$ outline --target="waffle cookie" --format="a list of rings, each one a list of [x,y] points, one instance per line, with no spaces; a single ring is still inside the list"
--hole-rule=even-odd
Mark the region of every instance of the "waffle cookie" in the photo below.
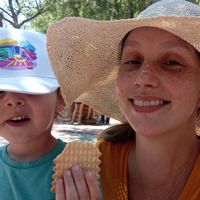
[[[99,158],[101,154],[98,149],[94,144],[87,142],[74,141],[74,142],[67,143],[67,144],[65,148],[62,153],[57,156],[57,157],[54,161],[55,167],[53,168],[54,172],[52,186],[51,191],[55,193],[55,184],[56,180],[57,180],[63,176],[63,172],[68,169],[75,165],[79,165],[81,166],[83,170],[89,170],[93,171],[96,175],[98,180],[99,176],[100,169],[99,165],[101,161],[100,158]]]

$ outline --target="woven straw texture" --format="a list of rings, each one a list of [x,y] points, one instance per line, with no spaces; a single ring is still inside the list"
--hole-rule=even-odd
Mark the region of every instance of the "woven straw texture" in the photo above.
[[[160,28],[170,32],[178,36],[189,43],[200,52],[200,7],[184,0],[162,0],[150,6],[145,10],[135,19],[129,19],[109,21],[97,21],[88,19],[71,17],[62,20],[50,26],[48,33],[48,40],[47,42],[50,59],[61,86],[62,91],[67,104],[71,104],[74,100],[78,99],[83,102],[90,105],[96,110],[121,121],[126,121],[120,110],[117,101],[115,86],[115,82],[119,67],[121,42],[125,35],[130,31],[139,27],[147,26]]]

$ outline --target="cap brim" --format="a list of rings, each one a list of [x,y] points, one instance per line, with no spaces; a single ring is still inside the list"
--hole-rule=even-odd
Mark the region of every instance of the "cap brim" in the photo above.
[[[29,77],[9,77],[5,78],[1,78],[0,81],[0,91],[5,91],[22,93],[31,94],[37,95],[50,93],[54,91],[59,88],[59,85],[56,79],[51,78],[47,78]]]

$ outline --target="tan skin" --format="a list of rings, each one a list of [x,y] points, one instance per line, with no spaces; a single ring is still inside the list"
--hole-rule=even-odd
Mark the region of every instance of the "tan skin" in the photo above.
[[[9,141],[8,152],[11,159],[21,162],[26,162],[36,160],[48,154],[51,150],[55,148],[57,141],[51,134],[52,127],[55,115],[64,109],[65,104],[62,96],[59,90],[52,93],[41,95],[34,95],[9,92],[0,92],[0,108],[1,112],[0,121],[0,132],[2,137]],[[95,176],[92,172],[83,172],[78,166],[74,166],[71,171],[66,171],[64,175],[65,187],[65,192],[64,189],[62,179],[57,182],[56,189],[56,199],[61,200],[65,199],[74,200],[78,199],[87,200],[91,199],[96,200],[101,199],[101,194]],[[24,118],[27,120],[22,121],[18,118]],[[72,174],[75,181],[75,184],[72,178]],[[14,122],[16,120],[20,121],[18,123]],[[78,194],[81,194],[80,198]]]
[[[93,173],[89,171],[83,172],[81,168],[78,166],[73,166],[71,170],[69,170],[65,171],[63,175],[63,179],[59,179],[56,184],[56,200],[100,200],[102,199],[102,195],[99,188],[96,178],[96,177]]]
[[[64,106],[64,101],[59,91],[56,91],[51,93],[42,95],[34,95],[18,93],[10,92],[0,92],[0,108],[1,112],[0,121],[0,132],[2,137],[9,141],[8,152],[10,158],[17,161],[26,162],[36,160],[48,154],[57,144],[57,140],[51,135],[51,131],[55,115],[55,113],[63,110]],[[25,120],[20,122],[20,119],[18,123],[13,122],[18,118],[27,118]]]
[[[21,162],[33,161],[46,155],[57,145],[57,141],[51,134],[52,127],[55,114],[63,110],[64,106],[64,100],[59,90],[52,93],[43,95],[33,95],[10,92],[0,92],[0,109],[2,113],[0,117],[0,132],[3,137],[9,141],[8,152],[9,156],[14,160]],[[65,187],[65,192],[63,189],[63,185],[62,180],[59,180],[56,187],[56,199],[59,200],[65,199],[74,200],[78,199],[87,200],[91,199],[96,200],[102,199],[96,179],[95,175],[88,171],[83,173],[81,169],[77,166],[74,166],[71,171],[66,171],[64,175]],[[26,118],[24,121],[18,118]]]
[[[194,48],[176,36],[160,29],[143,27],[136,29],[130,33],[123,48],[121,64],[117,81],[117,90],[120,107],[130,124],[136,132],[136,147],[129,153],[128,168],[128,183],[129,199],[140,200],[156,199],[157,200],[177,200],[186,183],[199,152],[200,145],[195,133],[195,123],[197,110],[200,105],[200,68],[199,66],[200,60]]]
[[[148,200],[152,199],[161,200],[177,200],[183,189],[191,172],[198,155],[200,146],[197,138],[195,134],[195,122],[197,114],[197,110],[200,106],[200,60],[198,55],[194,48],[176,36],[168,32],[159,29],[143,27],[136,29],[130,33],[125,43],[123,48],[120,68],[116,84],[118,100],[121,109],[130,124],[136,132],[136,143],[135,148],[130,151],[128,161],[128,199],[133,200]],[[57,200],[85,199],[101,199],[101,193],[100,193],[94,176],[92,175],[90,180],[81,170],[73,167],[71,170],[64,174],[64,183],[62,179],[57,182],[56,189],[58,193]]]

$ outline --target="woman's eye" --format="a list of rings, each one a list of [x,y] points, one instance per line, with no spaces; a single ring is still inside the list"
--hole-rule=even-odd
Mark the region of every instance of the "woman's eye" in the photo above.
[[[180,63],[178,61],[174,60],[171,60],[167,61],[167,64],[170,65],[179,65]]]
[[[181,69],[183,65],[179,62],[175,60],[170,60],[166,62],[164,62],[164,67],[168,69]]]
[[[136,65],[140,64],[140,61],[136,60],[130,60],[123,63],[126,64]]]
[[[120,63],[122,63],[121,66],[121,70],[127,71],[130,72],[137,70],[141,65],[141,62],[138,60],[133,59],[131,60],[125,60]]]

